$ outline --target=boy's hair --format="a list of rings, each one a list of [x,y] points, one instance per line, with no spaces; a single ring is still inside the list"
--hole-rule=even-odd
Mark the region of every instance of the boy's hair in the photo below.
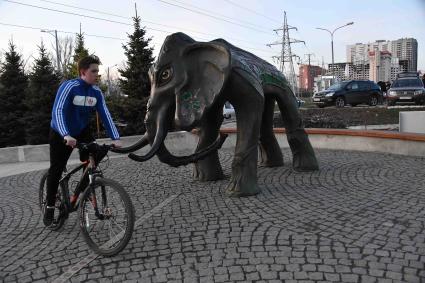
[[[100,65],[101,63],[99,58],[95,55],[90,55],[80,59],[78,62],[78,74],[81,75],[80,71],[83,70],[87,70],[90,66],[92,64],[96,64]]]

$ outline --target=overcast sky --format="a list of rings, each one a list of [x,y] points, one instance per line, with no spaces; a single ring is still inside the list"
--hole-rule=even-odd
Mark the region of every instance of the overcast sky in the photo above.
[[[327,32],[315,29],[318,26],[332,30],[353,20],[354,24],[335,31],[334,38],[335,62],[346,62],[346,46],[350,44],[372,42],[376,40],[393,40],[406,37],[416,38],[418,42],[418,70],[425,70],[425,0],[328,0],[316,1],[298,0],[294,1],[272,0],[217,0],[213,1],[189,0],[150,0],[134,1],[122,0],[118,1],[94,0],[89,1],[75,0],[71,1],[59,0],[0,0],[0,53],[8,49],[8,41],[12,38],[18,49],[31,64],[31,56],[37,56],[37,46],[42,40],[53,53],[54,37],[37,29],[49,29],[67,32],[78,32],[81,23],[83,31],[86,35],[86,47],[100,57],[103,63],[102,73],[106,67],[116,65],[121,66],[125,60],[122,45],[127,42],[127,34],[133,31],[131,18],[135,13],[134,4],[137,3],[138,12],[155,49],[154,54],[158,52],[165,37],[172,32],[183,31],[199,41],[208,41],[220,37],[273,63],[272,56],[279,55],[280,46],[267,47],[266,44],[280,41],[281,34],[277,35],[273,30],[282,26],[283,20],[283,11],[287,12],[288,24],[299,29],[290,31],[291,38],[305,41],[306,45],[299,43],[292,45],[292,51],[306,61],[308,53],[313,53],[312,63],[321,65],[323,59],[326,64],[331,62],[330,36]],[[8,26],[3,24],[17,25],[35,28],[33,29]],[[80,15],[65,14],[57,11],[63,11]],[[68,34],[59,31],[60,38]],[[115,39],[96,37],[91,35],[110,37]],[[51,9],[41,9],[34,6]]]

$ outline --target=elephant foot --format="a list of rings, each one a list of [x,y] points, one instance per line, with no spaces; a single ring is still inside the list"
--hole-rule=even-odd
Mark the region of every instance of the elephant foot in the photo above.
[[[273,134],[272,136],[267,139],[263,137],[261,141],[260,148],[260,165],[267,167],[277,167],[282,166],[284,165],[282,152]]]
[[[319,166],[316,158],[314,154],[313,155],[309,154],[301,154],[294,156],[293,163],[293,168],[295,171],[302,172],[306,172],[315,171],[319,170]]]
[[[195,167],[194,171],[193,172],[193,178],[194,180],[203,181],[214,181],[224,179],[224,175],[222,171],[214,170],[207,171],[199,170]]]
[[[240,183],[232,180],[227,187],[225,192],[226,196],[233,197],[241,197],[252,196],[257,194],[261,191],[257,184],[256,183],[246,184],[243,185]]]
[[[193,177],[195,180],[202,181],[214,181],[224,179],[224,175],[219,161],[218,155],[216,152],[215,154],[211,156],[199,161],[195,163],[193,171]]]
[[[260,162],[260,166],[261,165],[265,167],[279,167],[284,165],[284,163],[282,159],[278,160],[274,160],[266,159],[268,160],[263,160]]]
[[[291,150],[293,154],[293,169],[300,172],[306,172],[319,170],[319,166],[313,149],[311,145],[307,135],[304,130],[300,130],[292,134],[288,135],[288,142],[290,146]]]

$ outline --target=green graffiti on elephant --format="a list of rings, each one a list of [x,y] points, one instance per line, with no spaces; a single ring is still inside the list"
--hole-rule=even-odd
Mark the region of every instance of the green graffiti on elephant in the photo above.
[[[189,91],[184,92],[181,96],[182,100],[182,101],[186,102],[191,100],[192,96],[193,96],[191,92]]]
[[[274,76],[270,74],[269,74],[264,73],[260,75],[260,78],[263,85],[266,84],[271,84],[283,87],[286,87],[288,84],[285,78],[281,77]]]
[[[200,103],[200,101],[193,97],[193,95],[190,91],[186,91],[181,95],[182,101],[185,105],[187,109],[200,110],[201,106]]]

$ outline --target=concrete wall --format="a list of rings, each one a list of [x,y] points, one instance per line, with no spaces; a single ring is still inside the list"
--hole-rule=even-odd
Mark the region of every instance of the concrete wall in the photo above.
[[[364,151],[379,152],[403,155],[408,155],[425,157],[425,136],[421,135],[419,140],[411,140],[392,138],[388,138],[357,135],[326,134],[326,129],[320,133],[310,133],[309,137],[312,144],[313,148]],[[24,146],[4,148],[0,148],[0,163],[26,162],[49,161],[49,145],[39,145],[33,146],[29,146]],[[187,149],[195,150],[198,139],[196,135],[185,132],[169,133],[165,142],[167,147],[172,153],[180,150]],[[226,141],[223,145],[223,148],[233,148],[236,143],[236,136],[234,130],[226,131],[229,135]],[[277,133],[276,136],[279,143],[282,148],[289,147],[285,133]],[[124,145],[129,145],[140,139],[141,136],[132,136],[130,137],[123,137],[122,141]],[[76,149],[72,154],[71,159],[78,159],[78,154]],[[110,139],[98,140],[98,143],[108,143]],[[144,149],[139,152],[145,152],[149,149],[149,145]],[[359,133],[354,130],[346,132]],[[117,155],[112,152],[111,155]]]
[[[425,111],[402,111],[404,112],[399,112],[399,128],[400,132],[420,133],[425,134]]]

